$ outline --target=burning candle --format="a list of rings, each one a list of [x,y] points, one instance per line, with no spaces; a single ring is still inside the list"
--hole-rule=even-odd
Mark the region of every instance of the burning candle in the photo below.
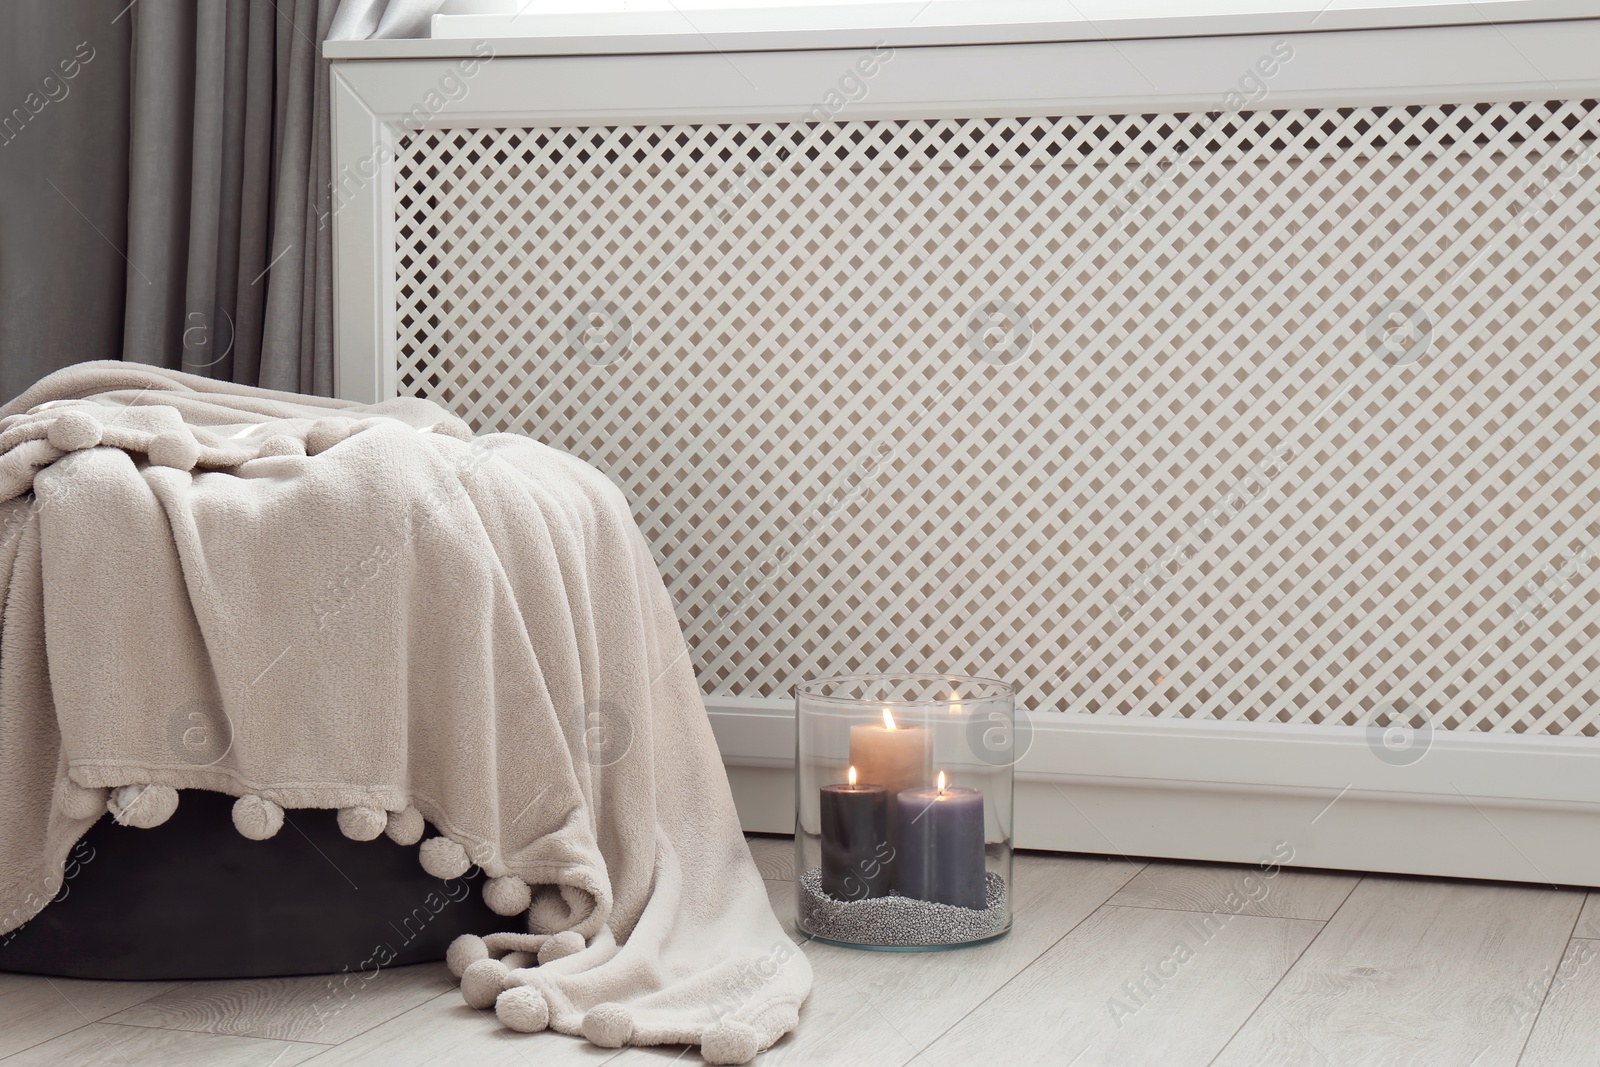
[[[890,847],[890,886],[894,885],[893,869],[899,849],[897,805],[892,801],[903,790],[925,787],[932,782],[932,745],[929,731],[921,727],[900,726],[888,707],[882,708],[882,724],[862,723],[850,726],[850,763],[858,769],[861,782],[883,786],[889,799],[886,838]]]
[[[888,864],[891,857],[887,834],[888,792],[880,785],[858,783],[857,767],[850,766],[847,784],[826,785],[821,788],[820,819],[821,849],[821,883],[824,893],[839,900],[853,900],[886,895],[890,890]]]
[[[907,789],[898,793],[899,859],[896,878],[899,892],[905,896],[979,910],[986,905],[983,795],[976,789],[947,786],[944,771],[939,772],[936,788]]]

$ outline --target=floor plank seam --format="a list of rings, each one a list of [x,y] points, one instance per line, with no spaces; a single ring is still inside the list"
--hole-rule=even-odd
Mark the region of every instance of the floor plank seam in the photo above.
[[[1006,981],[932,1037],[921,1049],[916,1051],[912,1058],[916,1058],[931,1048],[946,1035],[954,1031],[959,1024],[997,996],[1025,973],[1056,946],[1109,905],[1109,901],[1145,869],[1149,864],[1129,861],[1135,868],[1124,881],[1113,888],[1100,903],[1015,971]]]
[[[119,1045],[102,1031],[98,1021],[86,1024],[93,1029],[97,1038],[114,1052],[119,1059],[126,1063],[130,1062],[128,1058]]]
[[[375,1021],[372,1025],[332,1043],[333,1047],[343,1045],[375,1029],[454,992],[458,992],[458,987],[454,981],[441,978],[440,983],[442,987],[439,993],[386,1018]],[[308,1043],[325,1043],[312,1040]],[[444,964],[441,963],[436,965],[443,968]],[[422,964],[418,966],[431,966],[428,964]]]
[[[116,1045],[100,1033],[100,1025],[112,1016],[190,983],[183,983],[170,989],[151,989],[145,998],[92,1018],[79,1008],[51,976],[34,976],[49,986],[73,1012],[83,1020],[79,1025],[14,1051],[0,1061],[10,1060],[24,1053],[90,1027],[94,1028],[97,1036],[125,1060]]]
[[[0,1065],[10,1061],[40,1046],[80,1031],[86,1027],[93,1026],[98,1020],[84,1022],[63,1032],[14,1050],[5,1056],[0,1058]]]
[[[848,982],[851,986],[862,999],[866,1006],[876,1014],[911,1050],[911,1061],[919,1056],[936,1041],[936,1037],[919,1047],[901,1031],[899,1027],[880,1010],[872,998],[859,989],[853,982]]]
[[[1355,878],[1346,894],[1325,921],[1331,922],[1347,904],[1358,887],[1367,880],[1367,874],[1362,874]]]
[[[1299,964],[1311,947],[1323,935],[1332,916],[1327,920],[1299,920],[1320,922],[1318,933],[1306,943],[1267,991],[1261,996],[1256,1005],[1222,1044],[1215,1055],[1207,1062],[1207,1067],[1212,1067],[1226,1052],[1239,1035],[1262,1008],[1267,1005],[1268,1000]],[[1325,1058],[1308,1040],[1307,1043],[1320,1058]],[[1333,914],[1337,914],[1337,907]]]
[[[1305,916],[1264,914],[1257,912],[1230,911],[1218,909],[1203,909],[1199,907],[1165,906],[1108,901],[1104,906],[1130,909],[1202,915],[1239,917],[1326,923],[1327,919]]]
[[[1581,891],[1349,873],[1347,878],[1275,885],[1273,899],[1223,897],[1236,865],[1214,865],[1202,876],[1169,871],[1158,862],[1132,862],[1117,870],[1040,864],[1029,871],[1009,948],[998,944],[981,961],[982,982],[938,980],[903,988],[896,967],[859,974],[829,946],[803,939],[803,949],[830,973],[822,1018],[813,1016],[766,1058],[789,1063],[847,1062],[859,1036],[882,1067],[924,1067],[950,1061],[1061,1065],[1094,1030],[1075,1067],[1085,1067],[1113,1048],[1136,1057],[1163,1049],[1191,1067],[1225,1067],[1272,1062],[1317,1067],[1429,1058],[1423,1047],[1449,1050],[1449,1063],[1523,1067],[1589,1062],[1599,1028],[1588,1005],[1599,984],[1600,935],[1600,918]],[[600,1049],[575,1036],[518,1034],[501,1025],[492,1011],[471,1011],[440,963],[389,971],[335,1020],[306,1006],[316,989],[269,979],[226,983],[96,983],[20,974],[0,988],[0,1035],[8,1037],[0,1067],[79,1063],[123,1067],[150,1062],[225,1063],[246,1067],[441,1062],[475,1051],[482,1062],[514,1067],[559,1063],[575,1067],[688,1067],[701,1061],[697,1046]],[[1149,1032],[1112,1034],[1097,1000],[1122,976],[1119,965],[1207,917],[1261,919],[1218,957],[1221,969],[1156,1014]],[[1438,992],[1429,974],[1447,964],[1467,976],[1482,1005],[1419,1020],[1399,1005]],[[762,877],[793,936],[793,879]],[[1058,988],[1075,1024],[1052,1018]],[[1028,1035],[1060,1037],[1050,1053]],[[1415,943],[1427,949],[1420,958],[1393,947]]]
[[[1583,915],[1584,907],[1580,905],[1567,939],[1559,952],[1539,1005],[1530,1022],[1514,1063],[1514,1067],[1520,1067],[1525,1056],[1528,1045],[1537,1028],[1540,1019],[1554,989],[1556,979],[1560,972],[1561,964],[1571,950],[1578,923]]]
[[[1316,935],[1305,945],[1292,963],[1282,973],[1274,984],[1230,1036],[1228,1040],[1208,1062],[1206,1067],[1212,1067],[1225,1053],[1259,1011],[1267,1004],[1267,1000],[1271,995],[1289,976],[1304,957],[1325,933],[1328,926],[1348,902],[1358,887],[1366,880],[1366,875],[1354,879],[1345,895],[1327,918],[1321,921],[1321,927]],[[1308,1040],[1308,1045],[1321,1058],[1326,1059]]]
[[[1365,874],[1353,878],[1346,892],[1324,922],[1329,921],[1334,917],[1350,898],[1356,889],[1365,879]]]

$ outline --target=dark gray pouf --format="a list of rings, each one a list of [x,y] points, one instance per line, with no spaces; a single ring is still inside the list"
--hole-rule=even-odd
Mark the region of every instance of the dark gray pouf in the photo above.
[[[373,972],[376,968],[442,960],[449,943],[459,934],[523,928],[521,917],[498,917],[482,902],[481,871],[444,883],[420,867],[416,846],[400,846],[384,837],[361,843],[342,836],[333,810],[290,810],[283,828],[269,841],[248,841],[234,828],[231,813],[234,797],[186,789],[171,820],[150,830],[121,827],[105,816],[86,834],[73,854],[79,869],[42,913],[11,935],[0,935],[0,970],[91,979],[179,980]]]

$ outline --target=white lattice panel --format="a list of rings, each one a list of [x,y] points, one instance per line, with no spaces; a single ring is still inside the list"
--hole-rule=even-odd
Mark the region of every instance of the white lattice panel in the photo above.
[[[1437,728],[1595,734],[1600,713],[1600,376],[1596,372],[1597,105],[1578,101],[1228,114],[425,131],[401,141],[397,187],[401,392],[439,399],[479,427],[523,431],[585,457],[623,484],[664,570],[707,691],[777,696],[802,677],[867,670],[946,670],[1014,679],[1034,710],[1347,723],[1424,716]]]

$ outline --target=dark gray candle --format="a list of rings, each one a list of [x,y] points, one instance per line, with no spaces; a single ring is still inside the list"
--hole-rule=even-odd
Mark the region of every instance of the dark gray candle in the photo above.
[[[850,783],[824,786],[820,790],[821,884],[824,893],[838,900],[847,901],[887,895],[890,888],[890,863],[893,854],[888,841],[888,793],[884,787],[867,783],[855,784],[855,767],[850,767]]]
[[[897,795],[900,845],[897,876],[899,892],[905,896],[967,908],[982,909],[986,903],[983,802],[980,790],[958,787],[907,789]],[[940,772],[941,787],[945,776]]]

